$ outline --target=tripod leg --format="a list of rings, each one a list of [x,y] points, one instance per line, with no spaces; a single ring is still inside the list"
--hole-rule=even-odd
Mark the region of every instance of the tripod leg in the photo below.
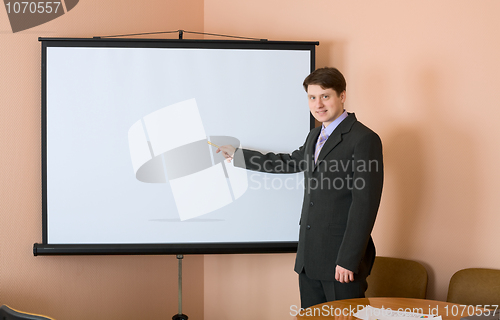
[[[172,319],[175,320],[188,320],[188,316],[183,314],[182,313],[182,263],[183,255],[179,254],[178,256],[177,254],[178,264],[178,314],[173,316]]]

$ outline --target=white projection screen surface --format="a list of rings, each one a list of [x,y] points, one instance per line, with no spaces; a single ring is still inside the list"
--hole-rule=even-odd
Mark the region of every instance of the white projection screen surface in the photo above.
[[[315,42],[95,39],[68,39],[46,38],[42,41],[42,158],[43,242],[34,246],[34,255],[63,254],[178,254],[201,253],[290,252],[296,249],[303,194],[303,173],[273,174],[248,171],[226,162],[213,145],[230,145],[267,152],[291,152],[301,146],[313,124],[302,83],[304,79],[314,68]]]

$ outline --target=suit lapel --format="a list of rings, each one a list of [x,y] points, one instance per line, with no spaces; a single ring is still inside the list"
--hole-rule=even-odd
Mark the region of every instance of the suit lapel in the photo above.
[[[305,152],[307,167],[307,171],[311,170],[311,172],[314,168],[314,158],[315,146],[321,130],[321,126],[313,129],[312,130],[309,136],[309,139],[306,144],[305,149],[306,147]]]
[[[350,131],[353,125],[357,120],[354,113],[349,113],[348,117],[344,119],[332,133],[328,138],[322,148],[318,157],[317,164],[326,157],[342,140],[342,135]],[[314,146],[316,142],[315,139]],[[315,169],[317,166],[315,164]],[[314,154],[314,148],[313,151]]]

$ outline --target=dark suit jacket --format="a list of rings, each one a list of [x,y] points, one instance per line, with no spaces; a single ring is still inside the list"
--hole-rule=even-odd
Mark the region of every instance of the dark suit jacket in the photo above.
[[[358,121],[353,113],[350,113],[332,133],[324,145],[315,164],[313,158],[317,140],[321,127],[311,130],[303,146],[290,154],[261,153],[256,151],[243,149],[243,157],[235,155],[235,165],[262,172],[285,173],[304,171],[305,190],[300,223],[299,239],[295,267],[295,271],[299,273],[306,269],[308,277],[313,279],[334,281],[335,277],[335,267],[339,265],[355,273],[355,280],[360,278],[364,281],[370,272],[375,256],[375,249],[371,236],[380,201],[383,182],[383,162],[381,141],[378,135]]]

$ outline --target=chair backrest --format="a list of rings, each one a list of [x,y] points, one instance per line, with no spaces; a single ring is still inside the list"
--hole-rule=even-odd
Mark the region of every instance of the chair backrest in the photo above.
[[[447,300],[449,302],[467,305],[500,305],[500,270],[481,268],[469,268],[467,269],[459,270],[451,277],[449,285]]]
[[[53,320],[53,319],[45,316],[37,315],[23,312],[16,310],[13,309],[3,304],[0,308],[0,320]]]
[[[424,266],[415,261],[403,259],[377,256],[370,274],[367,278],[368,288],[365,294],[368,297],[400,297],[425,299],[426,295],[428,278],[427,272]]]

